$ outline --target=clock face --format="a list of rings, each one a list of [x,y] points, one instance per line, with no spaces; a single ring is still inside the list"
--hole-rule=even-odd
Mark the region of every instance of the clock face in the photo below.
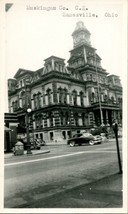
[[[75,44],[81,41],[82,38],[81,35],[77,35],[74,39]]]
[[[74,36],[74,44],[78,44],[76,43],[80,44],[78,43],[83,42],[90,43],[89,38],[89,36],[84,33],[80,33],[82,34],[78,34]]]

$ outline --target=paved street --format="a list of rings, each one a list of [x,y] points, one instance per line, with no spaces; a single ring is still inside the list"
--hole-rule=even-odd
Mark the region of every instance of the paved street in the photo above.
[[[5,205],[4,203],[5,208],[13,208],[15,207],[20,208],[30,207],[34,208],[53,207],[59,206],[54,204],[52,199],[57,199],[59,194],[63,194],[66,201],[66,197],[64,194],[68,194],[68,191],[72,189],[72,190],[83,185],[93,183],[100,179],[118,172],[118,164],[116,146],[115,140],[100,145],[90,146],[80,146],[70,147],[66,145],[61,145],[47,146],[42,148],[50,150],[50,153],[43,154],[34,156],[28,156],[13,157],[5,159]],[[104,207],[104,204],[100,203],[98,207]],[[119,140],[121,150],[122,141]],[[59,205],[62,207],[65,207],[64,203]],[[85,204],[85,207],[89,207],[89,205]],[[94,197],[97,197],[96,193]]]

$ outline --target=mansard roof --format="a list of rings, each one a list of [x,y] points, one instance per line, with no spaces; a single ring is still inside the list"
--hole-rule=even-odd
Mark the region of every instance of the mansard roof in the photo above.
[[[14,78],[18,79],[18,78],[27,74],[34,74],[34,71],[27,70],[25,69],[19,68],[15,75],[14,74]]]
[[[53,59],[56,61],[63,61],[64,63],[65,59],[64,59],[53,55],[49,57],[44,60],[46,62],[47,60],[47,62],[52,60]]]

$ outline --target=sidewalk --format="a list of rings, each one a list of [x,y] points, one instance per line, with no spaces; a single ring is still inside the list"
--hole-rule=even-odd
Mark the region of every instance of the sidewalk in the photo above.
[[[25,150],[23,155],[14,155],[14,153],[13,152],[7,153],[4,154],[4,158],[8,158],[17,157],[23,157],[27,156],[38,155],[48,153],[51,151],[45,148],[44,150],[44,147],[42,148],[39,150],[34,150],[36,149],[31,150],[32,154],[27,154],[27,151]]]

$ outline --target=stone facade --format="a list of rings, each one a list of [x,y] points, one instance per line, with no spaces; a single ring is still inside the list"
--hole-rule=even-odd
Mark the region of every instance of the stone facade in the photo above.
[[[29,124],[30,132],[33,133],[34,138],[37,137],[43,138],[47,142],[60,142],[67,139],[75,133],[80,132],[84,130],[88,130],[93,127],[98,126],[102,123],[111,127],[113,119],[117,119],[120,125],[122,122],[122,88],[119,77],[115,75],[109,75],[101,65],[101,59],[96,52],[96,49],[91,46],[90,37],[90,33],[85,27],[83,22],[78,22],[72,35],[74,47],[70,52],[70,57],[68,61],[68,66],[65,65],[65,60],[56,56],[52,56],[44,60],[44,67],[36,71],[30,71],[23,69],[18,70],[13,79],[8,79],[9,109],[10,113],[16,112],[17,113],[20,124],[25,127],[25,116],[27,107],[32,109],[31,113],[29,115]]]

